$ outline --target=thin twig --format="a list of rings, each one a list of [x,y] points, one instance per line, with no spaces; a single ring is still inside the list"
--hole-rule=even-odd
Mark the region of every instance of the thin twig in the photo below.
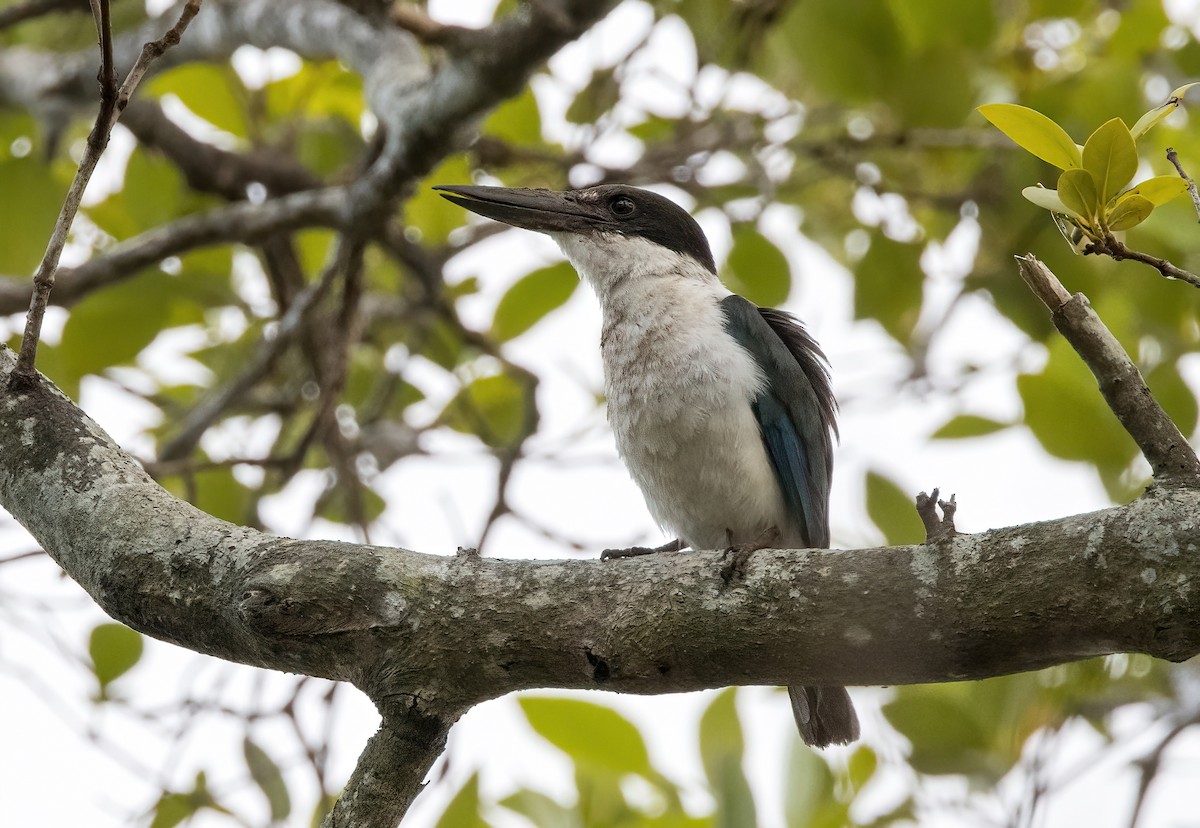
[[[109,0],[90,0],[100,40],[101,66],[99,76],[101,95],[100,109],[86,144],[86,149],[59,214],[45,254],[34,276],[34,287],[17,364],[11,382],[27,383],[34,374],[37,348],[45,312],[54,283],[61,255],[87,185],[108,143],[113,127],[151,63],[171,47],[178,44],[182,34],[199,10],[202,0],[188,0],[177,23],[162,38],[146,43],[138,60],[118,89],[114,61]]]
[[[184,7],[176,24],[159,39],[145,43],[138,59],[130,70],[121,86],[117,96],[116,108],[110,130],[122,111],[126,108],[133,93],[153,62],[164,54],[169,49],[179,44],[183,33],[199,11],[202,0],[188,0]]]
[[[1183,269],[1164,259],[1132,249],[1111,235],[1101,240],[1093,241],[1084,253],[1108,255],[1116,261],[1131,260],[1148,265],[1156,269],[1166,278],[1182,281],[1200,289],[1200,276]]]
[[[1168,147],[1166,151],[1166,155],[1169,161],[1173,164],[1181,178],[1185,181],[1195,209],[1198,217],[1198,222],[1200,222],[1200,192],[1198,192],[1195,181],[1189,176],[1182,166],[1177,153],[1173,147]]]
[[[1188,729],[1196,725],[1200,717],[1192,715],[1177,721],[1148,754],[1135,762],[1141,771],[1138,791],[1129,821],[1129,828],[1137,828],[1150,788],[1160,769],[1163,755],[1173,742]]]
[[[1031,254],[1016,257],[1022,277],[1035,293],[1051,311],[1054,325],[1076,351],[1097,379],[1102,396],[1150,464],[1154,478],[1158,483],[1200,484],[1200,461],[1178,428],[1154,398],[1137,367],[1117,340],[1096,314],[1083,294],[1068,295],[1055,275],[1039,260]]]
[[[101,66],[98,78],[101,89],[101,102],[94,126],[87,139],[85,151],[55,223],[47,248],[34,276],[34,290],[31,297],[18,360],[10,382],[24,384],[33,376],[37,348],[44,316],[60,259],[84,192],[109,139],[117,91],[113,58],[110,8],[108,0],[91,0],[100,45]]]

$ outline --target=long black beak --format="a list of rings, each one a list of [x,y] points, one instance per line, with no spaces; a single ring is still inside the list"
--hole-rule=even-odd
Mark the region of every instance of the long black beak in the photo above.
[[[574,193],[537,189],[527,189],[480,186],[441,185],[433,187],[447,200],[483,216],[520,228],[542,232],[577,232],[597,228],[607,222],[598,209],[579,200]]]

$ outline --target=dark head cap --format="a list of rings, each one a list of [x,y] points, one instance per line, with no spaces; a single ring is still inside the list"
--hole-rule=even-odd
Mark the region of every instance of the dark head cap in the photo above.
[[[626,185],[603,185],[585,189],[561,192],[541,189],[517,189],[477,186],[434,186],[450,201],[479,214],[517,227],[547,233],[588,233],[603,232],[644,239],[694,259],[712,272],[716,272],[715,263],[707,241],[699,225],[689,213],[668,199],[653,192]]]

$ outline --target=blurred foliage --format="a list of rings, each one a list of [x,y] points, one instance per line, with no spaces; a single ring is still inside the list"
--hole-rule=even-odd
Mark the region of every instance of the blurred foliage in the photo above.
[[[930,427],[931,438],[962,440],[1025,427],[1051,456],[1093,468],[1114,501],[1132,498],[1145,484],[1134,447],[1096,391],[1095,382],[1018,278],[1012,256],[1032,250],[1073,290],[1082,290],[1137,360],[1160,399],[1188,436],[1197,426],[1197,398],[1180,371],[1200,348],[1197,296],[1138,264],[1077,255],[1021,190],[1036,182],[1060,188],[1061,170],[1015,147],[974,110],[985,103],[1019,102],[1081,137],[1118,118],[1129,124],[1200,72],[1195,20],[1171,20],[1161,0],[745,0],[654,0],[640,5],[651,28],[628,55],[594,67],[573,85],[560,81],[523,90],[484,119],[469,150],[445,157],[397,208],[387,239],[375,239],[363,255],[359,284],[334,284],[293,339],[245,384],[248,367],[304,290],[319,281],[334,234],[314,229],[235,244],[200,246],[94,286],[68,308],[60,337],[42,344],[39,366],[73,397],[89,379],[102,378],[156,412],[145,463],[163,485],[221,518],[261,526],[261,504],[305,470],[318,470],[326,484],[313,515],[366,532],[387,505],[371,486],[390,465],[422,452],[426,433],[452,429],[503,460],[515,458],[538,424],[536,379],[509,361],[505,349],[568,302],[578,282],[564,263],[543,264],[500,287],[487,330],[465,326],[458,309],[481,301],[488,273],[446,283],[445,262],[497,232],[431,192],[428,185],[479,180],[549,188],[600,180],[659,186],[729,233],[720,273],[730,287],[763,304],[785,304],[815,287],[784,253],[771,210],[850,274],[855,318],[882,331],[908,367],[886,393],[927,388],[929,355],[964,298],[983,299],[1028,339],[1015,389],[1025,409],[1016,422],[959,410]],[[910,823],[937,777],[966,777],[971,796],[1036,771],[1027,761],[1031,736],[1081,720],[1107,741],[1113,710],[1138,699],[1177,703],[1167,666],[1139,657],[1117,657],[983,682],[895,689],[882,708],[891,730],[850,751],[821,756],[797,744],[788,754],[784,802],[757,801],[747,778],[733,690],[717,695],[699,724],[699,747],[711,809],[684,809],[684,788],[654,767],[640,732],[615,711],[578,700],[524,697],[520,705],[534,730],[572,762],[579,795],[571,803],[524,788],[491,802],[472,776],[446,809],[442,826],[486,825],[498,809],[548,828],[751,825],[766,809],[783,809],[789,827]],[[229,62],[181,64],[148,79],[140,95],[183,117],[198,140],[244,156],[293,162],[296,188],[352,180],[377,148],[360,78],[339,61],[304,61],[293,74],[252,85]],[[69,151],[87,132],[83,119],[63,125],[15,108],[0,108],[0,279],[25,281],[38,260],[73,169]],[[180,156],[146,138],[131,153],[118,186],[84,207],[72,241],[75,260],[99,256],[214,208],[232,195]],[[1177,198],[1128,231],[1128,244],[1194,271],[1200,266],[1193,207]],[[923,535],[908,492],[874,469],[858,482],[869,517],[889,543],[918,543]],[[1192,174],[1200,173],[1200,129],[1185,108],[1141,136],[1122,168],[1165,172],[1164,151],[1172,145]],[[35,20],[0,33],[0,46],[66,51],[92,48],[94,29],[84,14]],[[141,657],[141,638],[122,626],[97,626],[87,646],[100,700]],[[247,776],[274,820],[297,814],[279,761],[248,735],[243,750]],[[930,260],[955,228],[977,224],[982,232],[968,272],[937,304]],[[146,821],[156,828],[178,825],[200,810],[222,812],[202,773],[188,791],[165,791]],[[684,29],[694,44],[696,62],[667,83],[644,58],[653,34]],[[184,423],[231,388],[203,438],[178,443]],[[867,809],[862,799],[886,773],[903,778],[903,795]],[[163,371],[153,354],[166,343],[188,363],[182,376]],[[114,14],[123,29],[145,18],[141,5],[121,0]],[[975,365],[939,382],[951,397],[975,380]],[[314,822],[330,807],[330,784],[321,776]],[[283,193],[249,180],[243,197],[258,200]],[[253,430],[270,435],[266,451],[245,449]]]

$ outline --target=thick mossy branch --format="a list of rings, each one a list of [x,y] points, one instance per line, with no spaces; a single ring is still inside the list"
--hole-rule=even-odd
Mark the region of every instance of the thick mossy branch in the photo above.
[[[1026,670],[1105,653],[1131,651],[1177,659],[1200,653],[1200,493],[1188,487],[1159,487],[1132,504],[1082,516],[971,535],[953,535],[935,545],[855,550],[763,550],[748,559],[744,578],[728,584],[721,578],[722,552],[656,555],[625,561],[520,561],[434,555],[341,543],[282,539],[213,519],[163,491],[68,400],[43,379],[30,390],[0,396],[0,500],[111,615],[145,632],[204,653],[260,666],[350,680],[377,700],[407,697],[418,712],[437,716],[516,689],[547,686],[658,693],[740,684],[894,684],[974,678]],[[0,352],[0,378],[13,369],[13,354]]]

